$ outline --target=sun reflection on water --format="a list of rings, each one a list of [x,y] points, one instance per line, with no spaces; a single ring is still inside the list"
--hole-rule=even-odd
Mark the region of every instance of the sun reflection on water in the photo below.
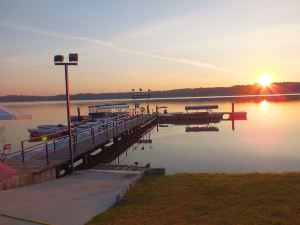
[[[265,114],[269,112],[269,103],[265,100],[264,100],[260,102],[260,106],[263,113],[265,113]]]

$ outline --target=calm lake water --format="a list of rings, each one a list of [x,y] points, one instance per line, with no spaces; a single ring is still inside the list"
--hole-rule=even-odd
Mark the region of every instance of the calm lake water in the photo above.
[[[299,113],[300,109],[300,101],[275,102],[262,101],[258,102],[250,102],[236,103],[235,107],[236,111],[247,111],[248,121],[236,121],[234,132],[229,121],[223,121],[219,123],[210,125],[218,128],[220,131],[200,132],[186,132],[186,127],[199,127],[204,125],[166,125],[153,128],[144,138],[152,140],[152,144],[136,144],[129,149],[129,156],[120,160],[125,164],[131,164],[138,162],[141,166],[150,163],[152,167],[166,167],[167,173],[186,172],[269,172],[300,171],[300,143],[299,139],[300,129]],[[35,127],[40,124],[51,124],[66,123],[66,111],[64,102],[42,102],[38,103],[17,103],[1,104],[33,115],[33,120],[7,121],[0,121],[0,128],[5,127],[0,136],[1,145],[5,143],[11,143],[14,149],[20,149],[20,140],[29,138],[28,128]],[[154,109],[156,105],[160,106],[167,105],[170,112],[184,111],[184,106],[188,105],[207,104],[208,102],[192,100],[171,101],[167,100],[151,102],[149,107]],[[87,106],[104,102],[102,101],[86,101],[84,102],[72,102],[72,114],[76,115],[76,108],[80,106],[82,114],[87,114]],[[219,111],[231,111],[231,102],[213,102],[219,106]]]

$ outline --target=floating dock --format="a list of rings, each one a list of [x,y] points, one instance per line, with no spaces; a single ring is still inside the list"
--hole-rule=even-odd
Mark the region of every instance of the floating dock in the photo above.
[[[218,109],[218,105],[207,105],[191,106],[187,106],[185,107],[186,113],[181,112],[175,113],[170,113],[158,114],[158,116],[159,122],[163,123],[182,124],[192,124],[196,123],[198,124],[217,123],[221,122],[223,120],[247,120],[247,113],[245,112],[235,112],[234,109],[234,103],[232,103],[232,111],[230,112],[213,112],[214,109]],[[201,111],[202,112],[197,112],[200,110],[205,110],[205,112]]]

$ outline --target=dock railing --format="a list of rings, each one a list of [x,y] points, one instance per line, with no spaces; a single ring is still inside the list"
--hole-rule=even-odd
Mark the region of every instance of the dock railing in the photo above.
[[[107,139],[113,135],[121,133],[138,125],[140,125],[150,119],[156,116],[156,114],[140,114],[138,115],[133,115],[119,116],[113,117],[103,120],[95,121],[97,122],[82,124],[86,127],[74,127],[72,134],[72,145],[75,156],[76,154],[76,150],[80,143],[87,142],[88,139],[87,149],[90,144],[94,147],[100,143],[96,143],[96,139],[100,137],[104,137],[101,140]],[[45,159],[48,166],[50,163],[49,154],[57,152],[64,149],[66,150],[69,148],[68,143],[69,135],[67,135],[56,137],[59,134],[57,133],[46,135],[49,137],[55,137],[50,140],[42,140],[40,139],[43,137],[38,137],[31,139],[21,140],[21,150],[11,153],[7,158],[11,160],[19,160],[21,165],[30,160],[40,160]],[[34,142],[40,140],[38,143]]]

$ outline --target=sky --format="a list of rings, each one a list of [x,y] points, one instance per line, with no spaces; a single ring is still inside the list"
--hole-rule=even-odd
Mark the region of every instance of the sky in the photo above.
[[[69,53],[79,53],[79,65],[70,67],[70,93],[93,93],[129,91],[133,88],[160,90],[183,88],[226,86],[255,83],[262,74],[269,74],[275,82],[292,81],[300,81],[300,0],[150,0],[59,0],[0,0],[0,95],[20,94],[25,95],[52,95],[64,93],[64,70],[62,66],[54,66],[53,55],[62,54],[66,59]]]

